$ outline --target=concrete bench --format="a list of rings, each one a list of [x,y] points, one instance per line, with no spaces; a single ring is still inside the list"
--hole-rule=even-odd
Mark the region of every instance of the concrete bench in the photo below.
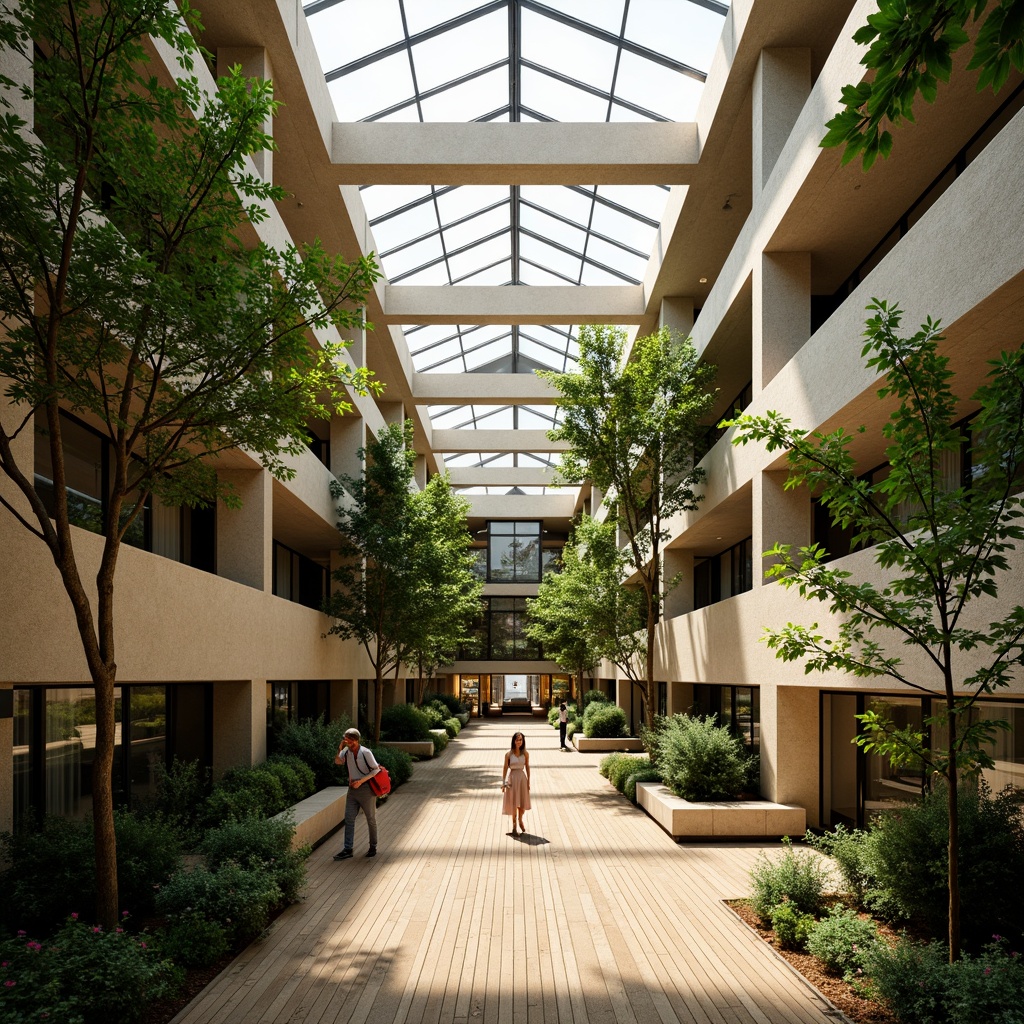
[[[344,821],[348,786],[329,786],[294,805],[290,808],[273,817],[280,820],[289,815],[295,824],[295,833],[292,840],[293,850],[305,844],[314,846]]]
[[[803,837],[806,830],[806,809],[800,806],[780,804],[762,800],[707,802],[691,802],[676,796],[662,783],[638,783],[636,789],[637,803],[663,828],[675,838],[717,838],[728,839],[790,836]]]
[[[597,737],[589,738],[578,732],[572,738],[572,742],[580,753],[605,752],[637,752],[642,753],[644,749],[641,739],[636,737],[603,738]]]

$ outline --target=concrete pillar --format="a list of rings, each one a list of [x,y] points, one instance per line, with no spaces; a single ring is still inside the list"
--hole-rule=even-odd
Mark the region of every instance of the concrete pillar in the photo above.
[[[688,337],[692,332],[694,321],[694,302],[692,297],[682,296],[666,296],[661,303],[659,321],[659,328],[668,327],[674,335]]]
[[[812,507],[810,497],[805,488],[786,491],[784,487],[788,474],[785,470],[756,473],[753,482],[752,550],[753,570],[753,584],[754,588],[772,583],[764,579],[764,573],[774,560],[760,557],[762,553],[778,543],[790,544],[795,549],[809,545],[812,538]]]
[[[359,327],[339,331],[341,339],[348,343],[348,353],[353,365],[358,367],[365,365],[366,355],[366,327]],[[365,310],[359,310],[361,319],[365,320]]]
[[[12,832],[14,823],[13,804],[13,685],[9,683],[0,683],[0,832]]]
[[[428,469],[426,456],[422,455],[417,455],[414,466],[414,481],[419,491],[426,489]]]
[[[819,825],[819,708],[818,691],[811,687],[787,687],[763,686],[760,692],[760,764],[762,796],[772,801],[803,806],[807,812],[807,824],[812,827]]]
[[[810,50],[803,48],[764,49],[760,55],[754,76],[752,97],[753,121],[752,155],[753,173],[753,195],[756,201],[768,180],[784,146],[810,93],[812,83]]]
[[[220,778],[227,769],[240,765],[250,766],[265,760],[267,755],[266,734],[267,680],[244,680],[215,683],[213,689],[214,698],[213,707],[214,728],[213,773],[215,780]]]
[[[362,476],[363,465],[358,453],[366,444],[366,421],[361,417],[352,413],[332,416],[330,423],[330,470],[339,479],[345,475],[357,479]]]
[[[752,306],[752,388],[755,398],[806,342],[811,332],[811,259],[809,253],[765,253],[754,264]]]
[[[218,475],[219,480],[231,483],[242,504],[240,509],[229,509],[221,502],[217,512],[217,559],[218,575],[269,594],[272,590],[272,478],[270,473],[262,469],[221,471]]]
[[[664,602],[664,618],[669,619],[693,611],[693,577],[694,559],[692,550],[680,548],[669,548],[664,551],[664,575],[666,583],[678,574],[678,584],[667,593]]]
[[[401,426],[404,422],[405,418],[405,412],[404,403],[400,402],[381,402],[378,407],[386,424],[397,424]]]
[[[272,68],[268,51],[261,47],[222,47],[217,50],[217,77],[225,77],[231,67],[240,66],[243,75],[249,79],[260,79],[271,82],[273,78]],[[258,172],[265,181],[273,183],[272,151],[267,149],[250,155]],[[266,135],[273,136],[273,120],[269,115],[262,126]]]
[[[332,721],[346,714],[353,724],[357,721],[358,716],[357,699],[357,688],[355,680],[350,679],[330,680],[330,707]]]

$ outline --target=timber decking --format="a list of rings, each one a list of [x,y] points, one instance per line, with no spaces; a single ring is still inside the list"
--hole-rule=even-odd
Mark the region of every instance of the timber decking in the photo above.
[[[622,798],[595,769],[602,755],[559,752],[557,731],[542,721],[475,719],[436,760],[416,764],[413,777],[378,810],[379,855],[365,860],[366,824],[358,818],[355,860],[334,863],[340,833],[313,852],[305,901],[283,912],[263,939],[251,945],[174,1019],[174,1024],[688,1024],[818,1024],[843,1018],[734,916],[722,900],[748,894],[747,871],[761,849],[778,849],[778,843],[676,845],[647,815]],[[512,734],[523,730],[531,755],[533,809],[526,814],[528,835],[515,840],[510,834],[510,818],[500,816],[500,768]]]

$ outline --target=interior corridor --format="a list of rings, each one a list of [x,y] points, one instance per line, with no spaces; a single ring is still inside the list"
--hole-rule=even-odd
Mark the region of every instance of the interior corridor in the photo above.
[[[765,844],[677,844],[643,813],[618,794],[596,770],[601,756],[559,752],[557,731],[541,720],[512,717],[474,720],[437,760],[416,764],[413,778],[378,808],[379,855],[365,860],[366,828],[359,817],[354,860],[334,862],[342,837],[336,833],[311,856],[306,898],[277,918],[266,937],[250,946],[178,1016],[174,1024],[435,1024],[604,1024],[697,1022],[701,1024],[785,1024],[836,1020],[839,1015],[721,902],[747,892],[747,870]],[[509,817],[500,816],[501,761],[516,728],[524,731],[531,756],[533,809],[526,814],[527,836],[513,839]]]

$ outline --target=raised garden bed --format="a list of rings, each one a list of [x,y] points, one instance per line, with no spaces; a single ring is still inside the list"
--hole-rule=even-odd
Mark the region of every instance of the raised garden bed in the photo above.
[[[713,802],[691,802],[676,796],[662,783],[638,783],[636,787],[637,804],[641,807],[674,838],[726,838],[730,839],[793,836],[803,837],[806,830],[806,809],[800,806],[780,804],[763,800],[744,800]]]
[[[588,738],[581,733],[573,734],[572,742],[580,753],[617,752],[621,751],[630,752],[643,752],[644,748],[641,739],[637,737],[600,737]]]

